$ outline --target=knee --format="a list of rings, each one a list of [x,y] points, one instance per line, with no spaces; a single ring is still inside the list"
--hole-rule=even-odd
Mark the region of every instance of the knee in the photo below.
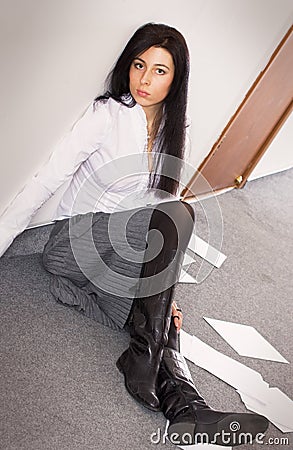
[[[195,212],[193,207],[188,203],[184,201],[180,201],[184,206],[190,215],[192,219],[193,222],[195,222]]]
[[[185,226],[191,226],[193,227],[195,220],[195,213],[193,207],[188,203],[184,201],[178,200],[175,201],[166,203],[165,204],[171,219],[173,220],[175,224],[179,226],[180,228]]]
[[[195,219],[195,215],[193,207],[188,203],[177,200],[170,202],[159,203],[154,210],[152,215],[150,228],[156,228],[160,230],[165,238],[169,241],[173,239],[177,242],[179,235],[183,241],[189,240],[193,231]]]

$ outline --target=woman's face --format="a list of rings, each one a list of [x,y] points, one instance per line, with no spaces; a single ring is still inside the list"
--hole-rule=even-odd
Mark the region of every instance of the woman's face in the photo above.
[[[158,110],[169,92],[174,76],[175,69],[172,56],[166,49],[159,47],[151,47],[136,58],[132,62],[129,73],[130,86],[130,92],[136,102],[142,106],[146,113],[148,109]]]

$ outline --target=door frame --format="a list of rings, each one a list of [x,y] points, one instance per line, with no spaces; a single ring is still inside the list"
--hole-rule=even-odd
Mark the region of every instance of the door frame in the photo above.
[[[293,53],[293,24],[287,32],[273,53],[266,66],[260,73],[253,84],[248,91],[244,99],[234,114],[229,121],[218,139],[215,143],[207,156],[202,162],[193,176],[187,185],[181,192],[181,197],[186,198],[190,198],[202,194],[231,187],[242,188],[245,184],[249,176],[254,169],[276,135],[293,110],[293,81],[292,82],[292,90],[290,86],[286,95],[286,101],[276,120],[270,125],[270,129],[265,131],[263,138],[262,144],[253,149],[253,155],[239,174],[232,173],[229,182],[224,179],[222,183],[218,181],[213,183],[213,171],[217,169],[215,161],[221,156],[221,148],[227,136],[232,128],[234,134],[236,129],[245,127],[245,123],[241,122],[241,118],[244,117],[244,112],[247,105],[253,104],[253,99],[259,99],[259,95],[262,89],[268,89],[268,81],[270,77],[274,77],[274,83],[278,83],[279,67],[285,61],[289,61],[285,57],[288,51]],[[289,77],[293,80],[293,56],[289,63]],[[249,123],[247,123],[247,133],[249,137]],[[237,151],[232,157],[237,159]],[[229,170],[229,164],[224,168]],[[260,116],[259,121],[264,120]],[[278,98],[272,99],[277,102]]]

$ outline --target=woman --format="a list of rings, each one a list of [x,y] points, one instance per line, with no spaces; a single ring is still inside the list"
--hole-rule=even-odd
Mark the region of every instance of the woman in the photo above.
[[[182,313],[173,299],[174,284],[178,281],[184,254],[194,226],[194,212],[191,206],[177,199],[186,143],[186,111],[189,64],[188,50],[183,36],[175,29],[166,25],[149,23],[138,29],[130,39],[109,76],[107,93],[97,98],[69,133],[57,146],[48,162],[18,196],[1,220],[2,240],[1,254],[6,250],[16,235],[25,229],[35,211],[66,181],[70,183],[58,206],[55,217],[57,221],[43,252],[44,267],[52,274],[51,291],[57,300],[76,308],[88,316],[115,329],[126,328],[130,333],[130,343],[117,362],[118,369],[123,373],[127,390],[135,399],[148,408],[155,411],[161,410],[170,422],[168,433],[171,440],[175,437],[177,443],[189,444],[201,440],[203,432],[207,441],[223,445],[231,445],[227,432],[234,438],[233,445],[237,445],[238,432],[232,436],[230,423],[238,421],[242,433],[251,433],[252,437],[266,429],[269,424],[265,418],[256,414],[226,413],[212,410],[196,390],[185,362],[179,351],[179,333],[182,322]]]

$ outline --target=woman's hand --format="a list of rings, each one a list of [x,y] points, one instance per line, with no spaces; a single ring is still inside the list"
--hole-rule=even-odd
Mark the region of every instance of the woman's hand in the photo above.
[[[172,315],[174,318],[174,323],[178,334],[182,326],[183,320],[183,316],[182,311],[177,305],[175,301],[173,301],[172,306]]]

